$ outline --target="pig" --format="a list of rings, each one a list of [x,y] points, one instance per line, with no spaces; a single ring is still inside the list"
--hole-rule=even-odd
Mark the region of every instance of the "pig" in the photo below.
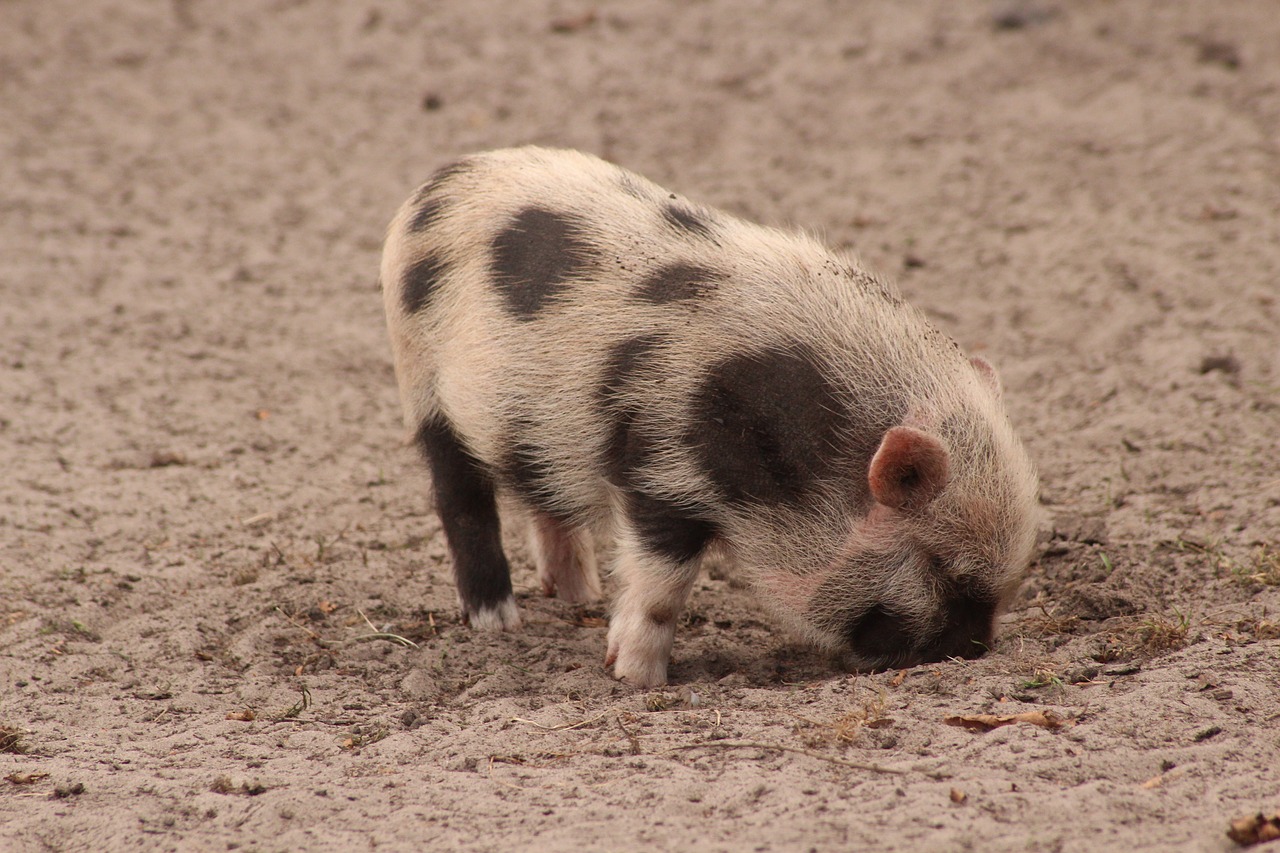
[[[993,643],[996,617],[1015,592],[1031,557],[1037,524],[1037,475],[1004,410],[997,376],[987,361],[967,357],[889,283],[803,234],[752,224],[681,197],[613,164],[580,152],[525,147],[477,154],[441,168],[402,206],[389,227],[381,268],[386,314],[406,426],[425,458],[449,551],[463,620],[478,631],[516,630],[521,622],[501,539],[500,510],[525,517],[542,591],[573,603],[599,599],[601,543],[607,543],[619,589],[611,609],[605,665],[625,683],[646,687],[665,684],[678,619],[705,559],[724,559],[800,637],[844,655],[847,667],[872,670],[982,655]]]

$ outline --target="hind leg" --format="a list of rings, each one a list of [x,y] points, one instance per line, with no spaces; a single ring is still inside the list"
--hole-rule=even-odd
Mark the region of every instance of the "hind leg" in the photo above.
[[[602,596],[594,544],[590,531],[584,528],[574,528],[545,513],[535,510],[531,521],[530,536],[538,576],[545,594],[575,604],[585,603],[597,600]]]
[[[520,626],[520,617],[512,592],[509,565],[503,552],[494,481],[485,467],[467,450],[447,419],[437,416],[424,422],[417,432],[417,441],[431,472],[437,508],[453,560],[453,569],[463,620],[476,629],[485,631],[514,630]]]

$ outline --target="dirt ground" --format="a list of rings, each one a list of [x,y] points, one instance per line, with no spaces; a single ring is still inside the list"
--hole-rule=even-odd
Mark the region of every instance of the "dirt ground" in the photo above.
[[[205,0],[0,0],[0,846],[7,850],[1009,850],[1231,850],[1230,821],[1280,809],[1280,21],[1270,0],[850,3],[311,0],[221,4]],[[395,208],[432,169],[467,152],[528,142],[587,149],[693,198],[759,221],[811,228],[889,276],[947,332],[1001,369],[1011,414],[1041,469],[1045,515],[1039,556],[990,656],[893,672],[851,675],[782,634],[730,574],[702,580],[677,635],[670,688],[636,692],[603,670],[606,607],[573,608],[543,597],[524,558],[514,580],[527,623],[523,633],[480,637],[461,625],[425,470],[404,443],[376,279],[382,233]],[[986,733],[947,717],[1032,714]]]

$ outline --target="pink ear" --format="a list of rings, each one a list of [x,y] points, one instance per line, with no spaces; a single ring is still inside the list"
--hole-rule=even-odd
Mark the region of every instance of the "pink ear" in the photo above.
[[[970,363],[992,391],[998,400],[1002,395],[1002,387],[995,368],[984,358],[977,356],[969,358]]]
[[[871,462],[869,473],[869,486],[872,495],[878,503],[895,509],[916,510],[923,508],[943,490],[949,481],[949,452],[938,438],[915,428],[898,425],[888,430]]]

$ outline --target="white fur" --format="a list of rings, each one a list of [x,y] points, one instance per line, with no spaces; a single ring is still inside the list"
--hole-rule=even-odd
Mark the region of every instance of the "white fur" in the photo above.
[[[517,631],[521,626],[521,619],[518,606],[512,597],[508,597],[493,608],[482,607],[470,614],[468,622],[473,629],[484,632]]]

